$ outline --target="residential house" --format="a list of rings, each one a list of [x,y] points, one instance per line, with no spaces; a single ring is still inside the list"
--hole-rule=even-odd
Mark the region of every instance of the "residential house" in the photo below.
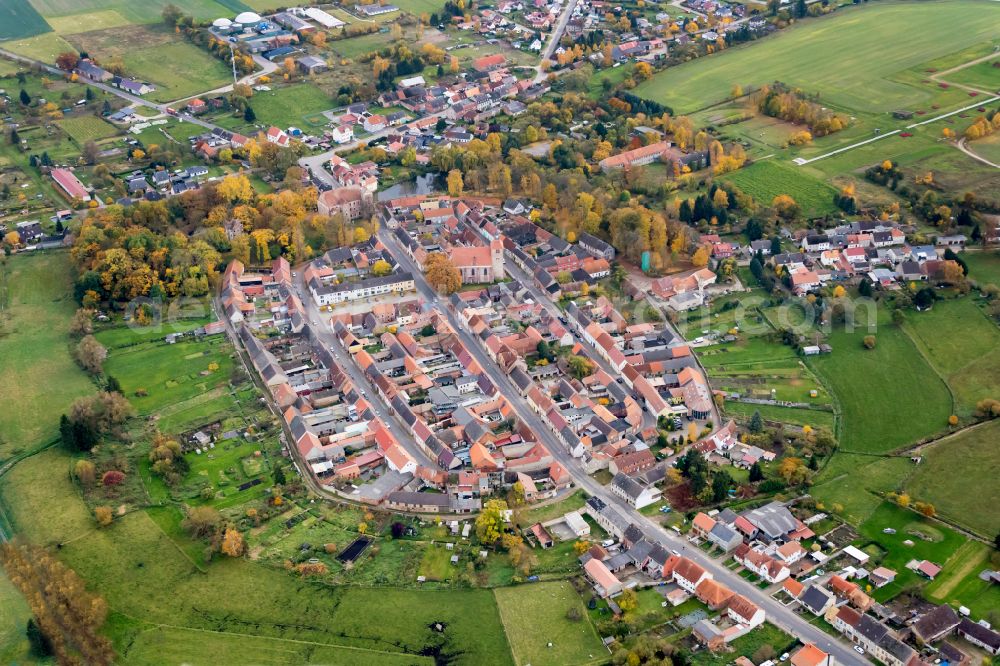
[[[587,577],[593,584],[598,595],[604,598],[616,595],[622,591],[623,587],[621,582],[608,568],[602,561],[596,558],[592,558],[584,564],[584,571]]]
[[[647,486],[621,472],[614,476],[610,486],[611,491],[628,502],[633,506],[639,509],[659,501],[661,497],[661,491],[654,486]]]
[[[957,627],[957,631],[958,635],[992,655],[997,656],[1000,652],[1000,633],[999,633],[984,625],[973,622],[967,618],[963,618]]]

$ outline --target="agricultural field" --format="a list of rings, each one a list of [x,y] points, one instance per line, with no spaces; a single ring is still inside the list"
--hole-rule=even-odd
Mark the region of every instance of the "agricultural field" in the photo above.
[[[210,650],[226,638],[251,637],[266,654],[312,648],[332,662],[398,663],[403,654],[407,663],[421,663],[424,655],[446,655],[455,664],[508,664],[512,662],[492,592],[485,590],[453,590],[438,592],[397,589],[330,588],[291,579],[287,573],[245,560],[222,559],[208,564],[203,573],[187,553],[193,544],[180,531],[164,529],[141,510],[120,518],[109,528],[98,531],[68,477],[69,456],[55,449],[29,459],[11,470],[0,493],[17,530],[36,543],[66,542],[60,554],[91,586],[102,591],[113,612],[109,630],[124,662],[152,663],[165,638],[157,631],[147,631],[151,624],[169,624],[171,629],[195,637],[210,629],[214,633],[211,641],[190,640],[183,661],[202,664],[211,661]],[[31,520],[38,506],[49,506],[53,520]],[[357,608],[381,608],[379,623]],[[255,594],[246,594],[248,584],[254,586]],[[134,594],[137,584],[147,593]],[[131,660],[133,650],[140,656]]]
[[[87,116],[75,116],[62,119],[58,121],[59,127],[65,131],[74,142],[81,146],[88,141],[99,141],[116,135],[120,132],[116,127],[98,117],[86,115]]]
[[[978,401],[999,396],[996,379],[1000,371],[1000,329],[978,308],[970,297],[938,301],[929,311],[908,313],[906,329],[930,363],[949,385],[955,397],[956,413],[963,417],[971,416]]]
[[[888,3],[860,8],[844,8],[827,17],[809,21],[764,40],[740,46],[666,70],[636,88],[635,93],[672,107],[676,113],[689,113],[712,103],[727,100],[733,85],[739,84],[745,90],[776,80],[820,94],[825,103],[846,109],[879,113],[930,103],[936,85],[922,88],[898,81],[894,75],[957,50],[971,42],[981,42],[995,37],[995,23],[982,0],[956,0],[947,2],[905,3]],[[934,35],[922,42],[922,48],[912,49],[912,35]]]
[[[1000,531],[1000,509],[995,502],[983,502],[980,490],[995,488],[1000,474],[1000,451],[997,446],[1000,436],[1000,421],[992,421],[974,427],[922,449],[921,454],[924,459],[906,485],[907,491],[915,498],[932,503],[942,516],[985,537],[991,538]]]
[[[231,83],[232,75],[226,64],[202,49],[180,38],[162,25],[149,26],[133,26],[126,28],[101,29],[67,35],[66,39],[76,48],[101,58],[121,57],[130,76],[156,84],[157,89],[146,97],[152,101],[165,102],[186,98]]]
[[[111,9],[80,14],[48,17],[48,21],[54,31],[61,35],[77,33],[83,28],[90,30],[117,28],[130,25],[131,21],[124,15]]]
[[[753,163],[742,169],[723,176],[722,180],[733,184],[766,206],[778,195],[785,194],[792,197],[799,205],[805,217],[817,217],[836,211],[832,198],[837,193],[835,189],[797,167],[775,158]]]
[[[404,11],[419,17],[422,13],[432,14],[441,12],[444,6],[443,0],[401,0],[394,4]]]
[[[871,333],[867,324],[869,313],[859,309],[856,327],[852,331],[842,324],[834,326],[828,340],[834,351],[830,354],[810,358],[806,364],[817,373],[838,400],[842,417],[840,442],[842,451],[864,453],[884,453],[933,435],[946,427],[947,418],[952,412],[952,401],[946,385],[928,364],[905,332],[892,324],[887,307],[880,307],[877,317],[877,330]],[[876,347],[870,351],[861,343],[868,334],[876,335]]]
[[[0,7],[0,40],[21,38],[28,37],[50,31],[51,29],[44,19],[28,0],[6,0]]]
[[[61,252],[17,254],[0,260],[0,359],[0,402],[6,406],[0,413],[0,461],[47,441],[56,435],[59,416],[74,399],[92,392],[95,387],[70,356],[68,330],[69,322],[77,307],[71,296],[71,279],[68,254]]]
[[[110,11],[120,14],[128,24],[146,24],[162,22],[162,10],[168,4],[173,4],[181,9],[183,13],[193,16],[197,19],[212,19],[224,16],[230,16],[249,8],[238,0],[150,0],[140,3],[130,3],[124,0],[32,0],[32,4],[44,17],[57,17],[78,15],[80,19],[79,25],[90,25],[86,18],[92,13],[103,14]]]
[[[997,64],[1000,60],[996,56],[992,59],[980,62],[947,74],[941,77],[950,82],[978,88],[986,92],[995,92],[1000,89],[1000,68]]]
[[[60,53],[73,50],[73,46],[56,33],[52,32],[46,32],[36,36],[26,37],[0,43],[2,47],[18,54],[45,62],[53,62]]]
[[[568,666],[585,663],[606,656],[606,651],[592,625],[580,596],[569,582],[561,581],[496,589],[495,595],[504,627],[510,640],[515,662],[518,666],[529,664],[536,666]],[[574,621],[566,617],[571,608],[579,612],[579,619]]]
[[[922,581],[922,577],[906,568],[906,564],[912,560],[928,560],[942,566],[964,542],[965,538],[940,523],[929,520],[913,511],[886,502],[880,505],[860,527],[861,539],[855,544],[871,556],[870,567],[884,566],[897,572],[895,582],[873,591],[874,598],[879,601],[890,599],[910,584]],[[888,535],[884,529],[896,530]],[[913,545],[906,545],[905,541],[911,541]]]

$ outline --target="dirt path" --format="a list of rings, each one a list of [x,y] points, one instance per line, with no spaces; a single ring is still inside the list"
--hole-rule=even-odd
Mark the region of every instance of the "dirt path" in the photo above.
[[[983,94],[992,95],[995,91],[990,91],[975,87],[949,81],[944,78],[948,75],[983,62],[991,60],[1000,57],[1000,52],[995,52],[948,69],[942,72],[937,72],[930,75],[929,79],[938,83],[943,82],[956,87],[972,92],[977,92]]]
[[[956,145],[959,150],[968,156],[978,161],[993,167],[1000,169],[1000,165],[990,161],[975,153],[967,146],[965,138],[961,138]]]

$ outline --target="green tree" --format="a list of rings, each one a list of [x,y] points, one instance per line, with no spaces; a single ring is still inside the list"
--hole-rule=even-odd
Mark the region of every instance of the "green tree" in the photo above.
[[[749,481],[752,482],[762,481],[764,478],[764,474],[762,469],[758,462],[755,462],[751,467],[749,471]]]
[[[595,368],[593,362],[583,356],[570,356],[567,361],[568,369],[571,375],[577,379],[582,379],[593,373]]]
[[[247,105],[244,111],[243,118],[245,122],[252,123],[256,121],[256,115],[254,111],[251,106]]]
[[[504,514],[508,507],[504,500],[494,499],[486,502],[481,512],[475,521],[476,535],[481,544],[493,546],[498,542],[503,532]]]
[[[22,88],[20,91],[19,98],[22,105],[27,106],[31,104],[31,98],[29,94]]]
[[[29,618],[26,627],[26,634],[32,653],[39,657],[48,657],[53,654],[51,642],[47,638],[33,618]]]
[[[748,425],[748,430],[753,434],[758,434],[762,432],[764,428],[763,420],[759,411],[755,410]]]
[[[719,471],[714,474],[712,480],[712,497],[713,501],[718,502],[726,498],[733,481],[731,477],[727,472]]]

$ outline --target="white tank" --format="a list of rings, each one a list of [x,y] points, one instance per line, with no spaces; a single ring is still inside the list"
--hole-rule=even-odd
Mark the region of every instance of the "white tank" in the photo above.
[[[249,12],[243,12],[236,16],[235,22],[244,25],[254,25],[262,20],[259,14],[247,11]]]

